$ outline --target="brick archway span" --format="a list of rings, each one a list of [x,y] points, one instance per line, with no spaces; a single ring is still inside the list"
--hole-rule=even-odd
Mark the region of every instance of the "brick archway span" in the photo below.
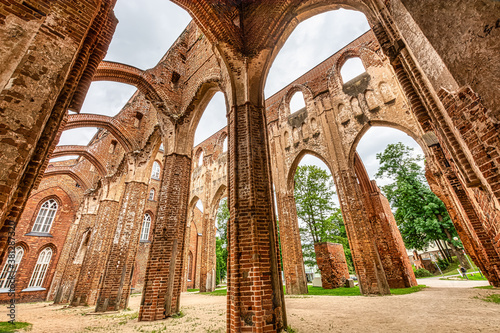
[[[110,81],[133,85],[139,90],[152,102],[156,105],[163,105],[167,98],[162,94],[160,90],[155,88],[151,75],[147,72],[132,66],[120,63],[108,61],[102,61],[99,65],[93,78],[93,81]]]
[[[309,88],[302,84],[293,84],[288,90],[283,97],[281,101],[280,110],[280,114],[279,116],[282,121],[291,115],[290,103],[292,98],[297,92],[301,92],[303,96],[306,105],[314,100],[314,96],[312,92]]]
[[[59,175],[66,175],[70,177],[78,183],[85,190],[89,189],[91,186],[90,182],[76,173],[76,172],[70,169],[70,167],[66,166],[52,166],[54,167],[47,168],[44,174],[44,177],[49,177]]]
[[[219,78],[212,78],[205,81],[199,85],[193,97],[186,108],[183,116],[190,118],[189,134],[194,142],[194,135],[199,124],[199,122],[208,105],[214,96],[218,92],[222,92],[226,100],[226,108],[227,106],[227,100],[225,95],[221,87]]]
[[[120,143],[126,151],[136,150],[138,146],[136,142],[128,140],[134,136],[127,135],[127,132],[120,123],[119,121],[112,117],[102,115],[88,114],[75,114],[68,116],[68,120],[64,128],[66,130],[77,128],[86,127],[96,127],[105,129],[109,131]]]
[[[287,189],[293,194],[294,186],[294,178],[298,165],[302,159],[305,155],[309,154],[321,160],[328,168],[332,177],[334,174],[333,169],[328,161],[319,153],[309,149],[303,149],[296,155],[290,167],[287,172]]]
[[[87,159],[98,171],[100,176],[106,176],[107,172],[106,168],[104,166],[94,154],[90,151],[88,146],[74,145],[65,145],[61,146],[56,146],[50,158],[62,157],[60,156],[78,155],[83,157]]]
[[[375,127],[387,127],[395,129],[401,131],[411,137],[419,145],[426,156],[428,155],[428,149],[424,143],[421,137],[405,126],[403,125],[391,122],[379,120],[372,120],[371,122],[364,125],[357,135],[350,148],[349,149],[349,165],[354,167],[354,161],[357,154],[356,150],[358,145],[362,138],[370,128]]]
[[[210,202],[211,202],[211,206],[212,211],[211,213],[214,217],[216,219],[217,210],[219,206],[220,201],[225,197],[227,197],[227,186],[223,184],[222,184],[215,193]]]
[[[381,67],[385,65],[379,55],[372,49],[368,47],[364,47],[356,48],[354,47],[346,49],[341,53],[338,56],[332,67],[329,72],[328,85],[329,89],[334,92],[341,92],[344,83],[341,74],[341,69],[347,60],[354,58],[359,58],[362,62],[366,72],[370,66]]]

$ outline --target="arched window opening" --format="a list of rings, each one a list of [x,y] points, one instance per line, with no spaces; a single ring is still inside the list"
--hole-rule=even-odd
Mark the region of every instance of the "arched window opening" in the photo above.
[[[160,152],[164,152],[164,147],[163,143],[162,143],[159,148]]]
[[[223,146],[223,152],[227,152],[228,146],[228,136],[226,135],[225,139],[224,137]]]
[[[155,190],[153,189],[151,189],[149,193],[149,198],[147,198],[151,201],[154,201],[155,199]]]
[[[292,114],[305,108],[306,106],[304,97],[302,92],[300,91],[296,92],[296,94],[295,92],[290,101],[290,113]]]
[[[210,101],[207,105],[197,125],[195,133],[194,142],[195,147],[204,141],[223,128],[227,125],[227,108],[224,94],[221,92],[216,92]]]
[[[154,179],[159,180],[160,178],[160,173],[161,169],[160,165],[156,160],[155,162],[154,160],[152,169],[151,178]]]
[[[203,165],[203,159],[204,155],[203,151],[201,151],[198,158],[198,165],[199,167]]]
[[[42,288],[43,283],[51,258],[52,254],[52,250],[49,246],[40,253],[34,270],[31,279],[29,283],[28,288],[36,288],[34,287]]]
[[[24,249],[20,246],[15,246],[15,253],[14,264],[13,264],[7,260],[0,274],[0,289],[10,289],[11,282],[14,282],[15,275],[17,271],[24,253]]]
[[[272,96],[302,75],[319,64],[338,51],[365,32],[369,30],[370,26],[365,15],[358,11],[339,9],[316,15],[300,23],[293,31],[286,41],[273,62],[266,81],[265,88],[265,96]]]
[[[42,204],[35,222],[33,226],[32,232],[48,233],[50,229],[56,214],[58,207],[57,202],[53,199],[49,199]]]
[[[192,271],[193,255],[191,251],[189,251],[188,258],[188,277],[187,275],[188,281],[192,281]]]
[[[366,72],[365,68],[360,58],[358,57],[354,57],[356,58],[351,58],[346,61],[343,65],[340,70],[340,74],[343,82],[344,84],[353,79]]]
[[[149,234],[151,223],[151,216],[147,213],[146,213],[143,220],[143,224],[142,226],[140,240],[143,241],[147,241],[149,238]]]

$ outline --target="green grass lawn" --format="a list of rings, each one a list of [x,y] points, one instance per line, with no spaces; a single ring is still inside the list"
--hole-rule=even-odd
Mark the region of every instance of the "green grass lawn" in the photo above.
[[[216,289],[215,291],[211,292],[200,292],[200,294],[204,294],[212,296],[226,296],[227,294],[227,288],[222,288],[224,289]]]
[[[324,289],[321,287],[315,287],[308,284],[308,294],[302,296],[311,296],[315,295],[326,296],[362,296],[360,292],[359,287],[349,288]],[[407,288],[391,289],[391,295],[401,295],[408,294],[420,291],[426,287],[425,285],[418,285],[418,286]],[[213,292],[200,293],[213,296],[227,296],[227,289],[218,289]]]
[[[187,292],[195,292],[199,291],[199,289],[187,289]]]
[[[472,288],[479,289],[496,289],[496,288],[490,285],[491,286],[480,286],[474,287]]]
[[[474,273],[474,275],[468,274],[467,273],[468,280],[481,281],[486,281],[487,279],[483,276],[482,276],[478,273]],[[452,276],[454,277],[442,278],[439,280],[454,280],[458,279],[466,281],[465,280],[467,279],[465,277],[459,276]]]
[[[398,288],[390,289],[392,295],[403,295],[412,293],[420,291],[425,288],[426,288],[426,285],[418,285],[413,287],[407,288]]]
[[[0,322],[0,332],[4,333],[8,333],[15,332],[20,330],[31,329],[32,324],[24,322],[14,322],[14,324],[12,324],[8,322]]]

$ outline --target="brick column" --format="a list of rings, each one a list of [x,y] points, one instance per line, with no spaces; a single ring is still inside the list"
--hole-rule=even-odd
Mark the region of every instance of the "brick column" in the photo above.
[[[308,294],[307,282],[303,258],[298,220],[297,216],[295,200],[293,194],[281,194],[276,192],[278,204],[279,220],[279,228],[281,243],[281,248],[283,260],[283,268],[286,286],[286,293],[291,295]]]
[[[230,218],[228,225],[228,283],[227,332],[280,332],[286,325],[286,319],[278,257],[276,223],[273,210],[273,201],[271,185],[270,160],[268,146],[265,113],[265,108],[245,100],[241,105],[232,105],[228,115],[229,149],[229,175],[228,179]],[[237,92],[242,94],[247,87],[239,87],[243,90]],[[249,73],[238,78],[243,81]],[[238,84],[248,84],[238,80]]]
[[[179,300],[182,284],[182,279],[186,224],[190,182],[191,158],[184,155],[172,153],[164,157],[164,168],[157,214],[146,272],[144,290],[139,315],[139,321],[150,321],[163,319],[179,311]]]
[[[70,251],[69,255],[65,263],[63,263],[64,267],[60,281],[55,292],[54,304],[61,304],[69,302],[74,291],[75,291],[76,283],[78,279],[82,265],[82,263],[77,257],[83,234],[87,229],[93,227],[97,218],[96,214],[82,214],[76,231],[74,234],[68,234],[65,244],[64,251]],[[67,245],[71,249],[66,249]]]
[[[215,236],[215,220],[209,217],[207,213],[203,215],[202,247],[201,251],[200,284],[200,292],[210,292],[215,290],[216,281],[215,280],[215,258],[216,254],[215,247],[216,243]],[[206,210],[208,211],[212,210],[207,207]]]
[[[148,185],[141,182],[132,181],[125,184],[125,190],[117,218],[116,228],[107,261],[102,283],[100,286],[95,312],[100,312],[121,310],[127,307],[130,291],[132,275],[136,256],[143,219],[147,193]]]
[[[369,210],[369,219],[375,222],[373,224],[378,251],[380,255],[388,283],[390,288],[407,288],[418,285],[400,232],[398,228],[393,214],[390,208],[388,200],[383,195],[378,187],[374,184],[376,191],[365,193],[366,206]]]
[[[119,206],[119,202],[114,200],[105,199],[100,202],[96,220],[85,256],[76,285],[74,294],[71,301],[71,305],[75,306],[84,305],[94,305],[97,299],[98,290],[103,277],[107,258],[111,244],[112,236],[116,228],[116,223]]]
[[[316,243],[314,245],[316,260],[318,267],[321,272],[322,287],[325,289],[332,289],[342,287],[344,287],[346,282],[349,278],[349,272],[342,244],[324,242]]]
[[[363,197],[355,176],[353,170],[341,170],[339,174],[334,176],[337,178],[336,183],[346,229],[352,254],[354,265],[359,281],[360,290],[362,294],[377,294],[379,295],[390,294],[390,291],[383,265],[378,250],[371,221],[370,220],[365,209]]]
[[[373,234],[386,276],[390,288],[406,288],[416,286],[417,282],[400,232],[398,228],[393,214],[388,201],[377,186],[375,181],[371,181],[359,156],[356,154],[354,158],[354,169],[359,182],[359,186],[363,195],[365,204],[364,206],[372,225]]]

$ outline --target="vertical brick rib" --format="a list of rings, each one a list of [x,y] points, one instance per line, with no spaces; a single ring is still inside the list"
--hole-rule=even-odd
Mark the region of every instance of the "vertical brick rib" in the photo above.
[[[139,321],[151,321],[163,319],[179,311],[179,299],[182,286],[183,258],[184,249],[190,179],[191,161],[189,157],[173,153],[164,157],[164,168],[157,215],[153,233],[153,237],[145,277],[145,283],[139,315]]]
[[[228,297],[227,326],[228,332],[278,332],[286,325],[282,300],[282,285],[278,265],[278,252],[276,246],[276,226],[271,204],[270,163],[267,148],[264,108],[248,103],[232,107],[229,116],[229,202],[231,218],[228,228]]]
[[[141,229],[148,185],[144,183],[132,181],[125,184],[125,191],[117,218],[116,228],[107,261],[102,283],[99,289],[99,294],[95,312],[115,311],[127,308],[133,268],[137,251]]]

